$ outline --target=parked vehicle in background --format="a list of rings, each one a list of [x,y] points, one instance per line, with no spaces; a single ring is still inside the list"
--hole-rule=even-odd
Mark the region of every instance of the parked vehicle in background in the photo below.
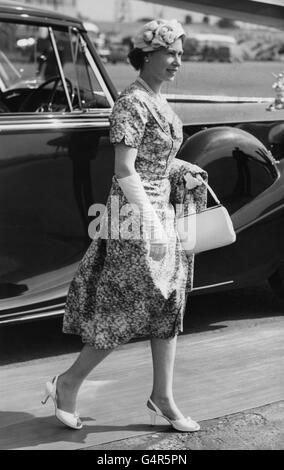
[[[211,34],[199,33],[197,34],[191,34],[186,39],[184,45],[184,53],[183,60],[194,60],[212,62],[216,61],[223,62],[231,62],[235,60],[242,60],[242,52],[236,40],[233,36],[217,34]]]
[[[103,211],[111,185],[114,169],[114,150],[109,139],[109,117],[114,101],[118,94],[87,31],[79,20],[48,11],[43,11],[27,6],[0,2],[0,325],[62,315],[68,287],[80,260],[91,242],[89,227],[98,214],[92,210],[98,203]],[[282,110],[268,113],[267,106],[274,99],[222,96],[220,88],[220,96],[167,96],[183,122],[184,141],[177,158],[197,164],[208,171],[210,184],[230,213],[237,235],[237,241],[232,245],[196,255],[193,293],[204,293],[256,284],[268,279],[275,292],[284,300],[284,120]],[[26,54],[19,46],[19,39],[31,37],[35,40]]]
[[[125,44],[119,43],[110,43],[109,50],[110,48],[110,53],[108,59],[110,63],[115,64],[118,62],[127,62],[127,57],[129,50],[129,46]]]

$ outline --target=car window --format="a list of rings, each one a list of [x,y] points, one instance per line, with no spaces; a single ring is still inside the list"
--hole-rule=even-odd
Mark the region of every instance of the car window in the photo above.
[[[99,108],[110,108],[112,103],[98,71],[88,58],[91,54],[79,31],[73,28],[67,28],[63,29],[16,23],[0,22],[0,113],[59,112],[77,111],[86,108],[90,109]]]
[[[1,91],[4,92],[10,89],[23,86],[31,88],[36,86],[36,82],[39,81],[40,70],[41,52],[50,49],[51,47],[47,28],[39,28],[32,26],[11,23],[0,22],[0,83]]]
[[[88,55],[85,53],[87,46],[80,34],[76,29],[70,27],[69,31],[54,31],[57,47],[60,55],[64,73],[67,80],[71,83],[74,88],[76,100],[74,103],[75,108],[104,108],[111,107],[103,91],[94,71],[91,66],[88,60]]]

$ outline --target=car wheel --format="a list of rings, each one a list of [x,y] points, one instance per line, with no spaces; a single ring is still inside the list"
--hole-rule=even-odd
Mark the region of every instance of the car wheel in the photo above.
[[[284,300],[284,263],[282,263],[272,276],[268,279],[271,287],[273,291],[280,299]]]

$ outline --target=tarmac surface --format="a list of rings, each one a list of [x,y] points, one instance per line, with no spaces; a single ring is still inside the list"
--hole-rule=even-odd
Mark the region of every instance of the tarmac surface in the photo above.
[[[201,430],[193,433],[182,433],[173,431],[167,426],[166,432],[153,433],[137,437],[120,440],[102,445],[85,448],[84,450],[199,450],[284,450],[284,401],[274,403],[218,418],[200,422]]]
[[[80,393],[79,407],[84,423],[84,430],[71,432],[55,421],[52,403],[43,408],[40,402],[44,382],[71,364],[81,347],[79,338],[61,334],[61,319],[19,325],[0,329],[0,403],[0,449],[48,450],[52,449],[73,450],[117,451],[120,456],[125,451],[151,451],[232,450],[284,450],[284,439],[283,304],[271,291],[267,283],[259,286],[200,296],[193,296],[190,300],[190,314],[185,319],[185,332],[179,339],[175,372],[175,397],[183,413],[190,407],[190,415],[201,424],[201,430],[194,433],[182,433],[175,431],[165,420],[158,418],[156,427],[151,427],[145,407],[140,405],[145,402],[149,389],[151,368],[150,347],[146,341],[133,342],[114,351],[86,380]],[[192,455],[203,456],[207,453],[200,452]]]

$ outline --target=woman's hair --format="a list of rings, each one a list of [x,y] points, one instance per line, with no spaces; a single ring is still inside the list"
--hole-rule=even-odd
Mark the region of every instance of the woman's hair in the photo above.
[[[143,68],[145,56],[146,57],[149,53],[141,50],[142,49],[137,48],[133,48],[129,51],[128,56],[128,58],[130,63],[134,68],[136,70],[140,70]]]

